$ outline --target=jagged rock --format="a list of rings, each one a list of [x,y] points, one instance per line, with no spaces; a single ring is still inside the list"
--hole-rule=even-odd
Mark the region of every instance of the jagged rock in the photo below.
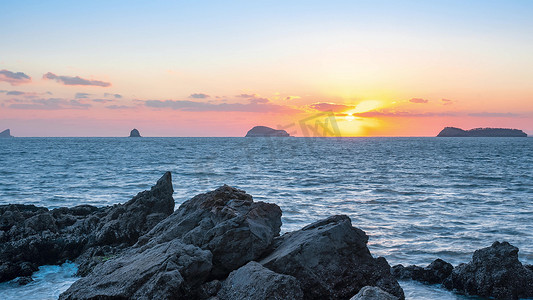
[[[147,249],[133,248],[124,252],[120,257],[109,260],[93,270],[91,274],[77,281],[66,291],[59,296],[63,300],[82,299],[188,299],[195,298],[196,289],[207,279],[212,266],[211,262],[212,256],[210,252],[191,245],[185,244],[178,240],[173,240]]]
[[[473,254],[472,261],[466,264],[462,264],[453,269],[452,273],[443,283],[446,288],[468,294],[486,297],[493,297],[497,299],[508,299],[529,298],[533,297],[533,271],[523,266],[518,259],[518,249],[507,242],[495,242],[489,247],[477,250]]]
[[[0,133],[0,138],[9,138],[14,136],[11,136],[10,131],[10,130],[11,129],[7,129],[1,132]]]
[[[277,130],[269,127],[263,126],[256,126],[254,127],[248,131],[245,137],[290,137],[290,135],[284,130]]]
[[[261,300],[265,299],[280,300],[292,300],[303,299],[303,293],[298,282],[293,276],[278,274],[264,267],[260,264],[256,262],[251,262],[232,272],[225,281],[218,295],[220,300],[231,300],[235,299],[250,300]]]
[[[157,225],[147,234],[139,239],[137,246],[152,247],[157,244],[175,239],[179,239],[188,244],[192,244],[212,252],[213,256],[213,269],[212,274],[213,278],[222,278],[226,276],[232,271],[251,261],[259,258],[269,246],[274,238],[279,235],[281,224],[281,210],[277,205],[263,202],[254,202],[252,196],[241,190],[224,185],[214,191],[198,195],[185,202],[170,216]]]
[[[392,268],[393,275],[399,279],[410,279],[426,283],[433,284],[437,284],[441,283],[452,273],[453,267],[452,265],[440,259],[437,259],[425,267],[421,267],[413,265],[405,267],[402,265],[397,265]]]
[[[16,283],[20,285],[25,285],[33,281],[33,278],[30,276],[25,276],[21,277],[19,277],[15,280],[15,284]]]
[[[388,293],[377,287],[370,286],[366,286],[361,289],[357,294],[350,299],[351,300],[398,300],[398,297],[396,297]]]
[[[132,129],[134,130],[131,130],[129,137],[141,137],[140,132],[136,129]]]
[[[398,283],[392,276],[389,265],[384,258],[373,258],[366,245],[368,240],[367,235],[361,230],[352,226],[349,217],[342,215],[338,215],[313,223],[299,230],[285,234],[274,240],[271,253],[260,261],[262,265],[277,273],[294,276],[300,283],[305,299],[346,299],[354,295],[366,286],[376,286],[404,300],[403,291]]]
[[[149,231],[153,226],[173,212],[174,205],[171,175],[167,172],[150,191],[142,192],[126,203],[100,208],[85,205],[72,208],[60,208],[51,210],[31,205],[0,205],[0,283],[21,276],[28,276],[38,269],[38,265],[53,264],[60,264],[68,260],[73,260],[77,258],[80,263],[90,269],[89,265],[85,261],[90,260],[95,252],[106,255],[132,245],[136,242],[139,236]],[[100,252],[93,250],[97,247]]]

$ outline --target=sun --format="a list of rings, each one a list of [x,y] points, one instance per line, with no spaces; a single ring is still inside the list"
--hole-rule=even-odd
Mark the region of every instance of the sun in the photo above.
[[[345,116],[345,119],[350,122],[354,120],[356,118],[351,114],[347,114],[347,116]]]

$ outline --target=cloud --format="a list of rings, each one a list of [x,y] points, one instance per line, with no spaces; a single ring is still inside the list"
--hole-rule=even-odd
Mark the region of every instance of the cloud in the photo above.
[[[121,109],[131,109],[135,108],[134,106],[118,105],[110,105],[105,107],[108,109],[118,110]]]
[[[257,97],[257,94],[247,94],[243,93],[245,94],[240,94],[235,96],[235,97],[242,98],[253,98]]]
[[[76,93],[75,96],[75,98],[80,99],[84,99],[89,98],[90,95],[91,97],[91,94],[87,93]]]
[[[457,114],[452,112],[442,112],[434,113],[436,112],[420,113],[414,113],[402,111],[384,110],[374,110],[366,112],[358,113],[354,113],[353,116],[366,117],[422,117],[429,117],[452,116],[457,116]]]
[[[340,104],[321,102],[317,103],[316,103],[309,105],[309,108],[316,110],[325,112],[328,111],[337,112],[341,112],[347,110],[356,108],[354,107],[356,106],[351,106]]]
[[[3,69],[4,70],[0,70],[0,81],[2,81],[7,82],[13,86],[30,83],[31,81],[31,77],[22,72],[14,72]]]
[[[250,101],[249,103],[208,103],[185,100],[146,100],[144,102],[146,107],[159,108],[168,108],[176,110],[194,112],[208,111],[229,112],[247,112],[270,113],[285,113],[294,112],[298,110],[289,107],[265,102]]]
[[[104,92],[104,97],[113,97],[117,99],[121,99],[122,97],[123,96],[119,94],[105,93]]]
[[[284,99],[287,101],[293,100],[296,99],[301,99],[301,97],[299,96],[288,96]]]
[[[114,100],[107,99],[103,99],[97,98],[99,99],[92,99],[93,102],[102,103],[114,102],[112,101]]]
[[[83,103],[78,100],[71,100],[69,101],[64,99],[58,98],[45,98],[41,99],[35,99],[28,102],[9,104],[9,108],[17,109],[36,110],[48,110],[71,109],[86,109],[92,106],[86,103]]]
[[[481,112],[479,113],[472,113],[468,114],[468,116],[477,117],[500,117],[509,118],[518,117],[522,117],[522,115],[514,113],[497,113],[485,112]]]
[[[199,99],[203,99],[211,97],[209,95],[202,93],[194,93],[190,95],[189,98]]]
[[[9,91],[5,94],[8,95],[24,95],[25,93],[26,92],[18,91]]]
[[[413,98],[408,101],[412,103],[423,104],[428,103],[429,101],[425,99],[419,98]]]
[[[441,99],[442,104],[445,105],[449,105],[453,104],[454,100],[453,102],[452,100],[443,98],[444,99]]]
[[[111,86],[111,83],[97,80],[92,80],[84,79],[78,76],[73,77],[69,76],[58,76],[50,72],[47,73],[43,75],[43,79],[48,80],[54,80],[62,84],[67,85],[75,85],[94,86],[107,87]]]

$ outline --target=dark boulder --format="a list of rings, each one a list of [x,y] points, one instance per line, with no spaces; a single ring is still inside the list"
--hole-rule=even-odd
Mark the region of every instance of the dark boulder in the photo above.
[[[141,137],[140,132],[136,129],[132,129],[134,130],[131,130],[129,137]]]
[[[476,250],[473,255],[472,261],[466,264],[462,264],[453,269],[452,273],[443,283],[446,288],[451,290],[455,290],[462,293],[486,297],[493,297],[497,299],[508,299],[529,298],[533,297],[533,271],[523,266],[518,259],[518,249],[506,242],[494,242],[491,247]]]
[[[392,270],[394,276],[399,279],[410,279],[418,281],[425,283],[434,284],[440,284],[452,273],[453,267],[452,265],[440,259],[437,259],[426,267],[422,267],[413,265],[405,267],[401,264],[393,267]]]
[[[173,212],[174,202],[172,196],[173,192],[170,173],[167,172],[150,191],[142,192],[126,203],[100,208],[85,205],[72,208],[60,208],[51,210],[31,205],[0,205],[0,282],[9,280],[19,276],[30,276],[40,265],[51,264],[60,264],[68,260],[76,259],[83,265],[96,254],[106,255],[116,252],[137,242],[138,237],[148,232],[153,226]]]
[[[195,298],[196,290],[207,278],[210,272],[212,255],[209,251],[203,250],[195,246],[185,244],[178,240],[174,240],[146,249],[134,248],[126,251],[119,257],[109,260],[94,269],[91,274],[76,281],[68,290],[61,294],[60,299],[64,300],[69,299],[188,299]]]
[[[346,299],[356,294],[365,286],[376,286],[404,300],[403,290],[391,274],[390,266],[384,258],[373,258],[366,245],[368,240],[367,235],[361,230],[352,226],[349,217],[342,215],[338,215],[311,224],[298,231],[287,233],[275,240],[272,247],[273,251],[259,262],[274,272],[293,276],[298,280],[304,293],[304,299]]]
[[[350,299],[351,300],[398,300],[398,297],[396,297],[388,293],[377,287],[371,286],[366,286],[361,289],[357,294]]]
[[[244,266],[230,273],[230,274],[223,284],[218,296],[220,300],[231,300],[235,299],[250,300],[261,300],[265,299],[280,300],[292,300],[303,299],[303,293],[297,280],[293,277],[289,275],[284,275],[276,273],[264,267],[260,264],[256,262],[250,262]]]
[[[242,266],[250,261],[258,259],[270,245],[274,238],[279,235],[281,224],[281,209],[275,204],[253,201],[252,196],[240,190],[225,185],[213,191],[198,195],[185,202],[170,216],[157,225],[147,234],[139,239],[137,246],[148,247],[175,239],[179,239],[188,244],[192,244],[212,252],[213,256],[213,270],[212,277],[217,278],[222,278],[226,276],[232,271]]]

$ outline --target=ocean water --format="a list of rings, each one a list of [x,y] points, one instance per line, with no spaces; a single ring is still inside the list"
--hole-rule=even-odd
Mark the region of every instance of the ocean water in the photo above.
[[[276,202],[282,209],[283,232],[295,230],[314,221],[336,214],[345,214],[351,217],[353,225],[362,229],[369,235],[369,248],[373,255],[386,257],[390,264],[408,264],[426,265],[436,258],[441,258],[455,265],[469,261],[474,250],[492,245],[493,240],[506,241],[520,248],[519,257],[523,263],[533,264],[533,138],[139,138],[15,138],[0,140],[0,204],[14,203],[33,204],[50,208],[88,204],[99,206],[125,202],[137,193],[150,187],[166,171],[172,171],[176,206],[199,193],[209,191],[226,184],[246,190],[257,201]],[[437,293],[439,299],[463,299],[439,288],[410,282],[402,282],[408,299],[435,299]],[[37,284],[57,290],[67,288],[43,277]],[[0,293],[18,288],[2,284]]]

